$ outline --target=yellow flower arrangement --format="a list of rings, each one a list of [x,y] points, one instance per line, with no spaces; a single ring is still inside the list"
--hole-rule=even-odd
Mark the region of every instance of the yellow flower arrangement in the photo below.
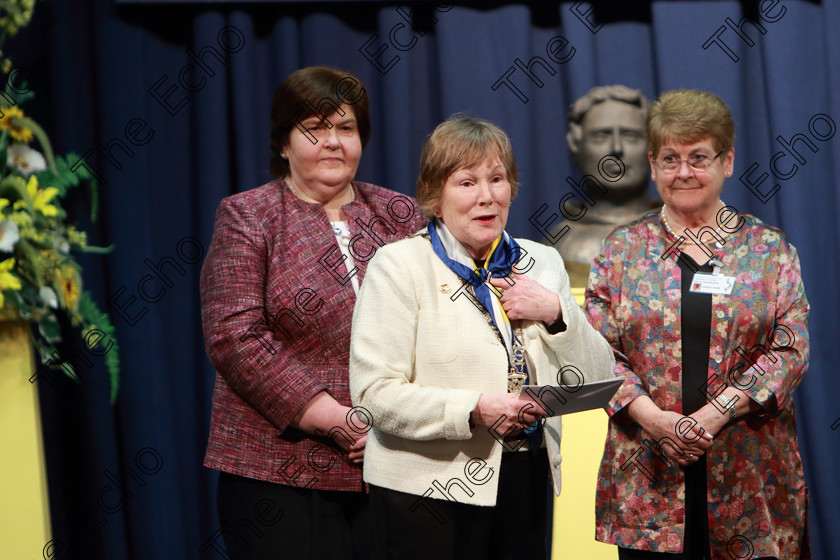
[[[65,265],[55,269],[55,282],[58,289],[56,291],[63,302],[65,308],[75,311],[78,307],[79,298],[81,294],[80,289],[81,281],[78,273],[72,266]]]
[[[15,258],[10,258],[0,262],[0,308],[2,308],[4,304],[4,299],[3,292],[7,290],[20,290],[22,286],[20,279],[11,272],[15,264]]]
[[[19,142],[28,143],[33,140],[33,132],[28,128],[19,124],[17,120],[24,117],[23,111],[16,106],[3,108],[2,111],[3,115],[0,119],[0,130],[5,130],[15,140]]]
[[[70,362],[56,363],[56,345],[67,340],[68,327],[84,340],[89,333],[97,331],[98,338],[109,337],[109,349],[103,358],[111,380],[111,401],[116,399],[119,370],[118,346],[110,318],[100,310],[88,292],[84,290],[80,267],[73,252],[108,252],[112,248],[89,246],[87,235],[69,223],[60,201],[69,189],[87,182],[91,188],[91,219],[96,220],[97,193],[95,181],[85,167],[71,172],[69,163],[78,159],[73,153],[64,158],[54,156],[46,132],[34,121],[25,115],[19,105],[33,96],[30,91],[11,90],[8,85],[1,98],[13,102],[10,106],[0,106],[0,308],[3,317],[14,316],[32,324],[32,340],[41,361],[67,372],[70,377],[78,379]],[[30,20],[35,0],[12,0],[0,2],[0,47],[4,38],[14,34]],[[14,72],[9,57],[0,58],[0,70],[5,73]],[[28,145],[35,140],[40,151]]]
[[[14,36],[20,29],[28,24],[32,17],[35,3],[35,0],[20,0],[16,1],[2,2],[3,13],[0,17],[0,31],[9,36]]]
[[[32,175],[26,185],[26,193],[28,196],[24,199],[19,200],[15,202],[14,207],[17,210],[28,205],[35,211],[39,212],[45,216],[53,217],[58,215],[58,209],[53,205],[48,203],[59,193],[58,189],[51,187],[44,189],[39,189],[37,177]]]

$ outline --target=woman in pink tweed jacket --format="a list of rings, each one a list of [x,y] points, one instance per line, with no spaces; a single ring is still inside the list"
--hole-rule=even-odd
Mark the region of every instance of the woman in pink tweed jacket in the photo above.
[[[363,409],[352,409],[347,383],[352,309],[368,261],[380,246],[415,232],[425,222],[414,200],[387,189],[353,180],[361,153],[370,135],[368,100],[363,85],[350,73],[312,66],[292,73],[276,91],[272,107],[271,168],[277,179],[262,186],[224,199],[217,210],[213,237],[201,274],[202,319],[207,353],[217,372],[206,466],[222,471],[218,492],[219,518],[228,554],[232,559],[281,558],[365,558],[368,534],[366,497],[361,468],[369,419]]]

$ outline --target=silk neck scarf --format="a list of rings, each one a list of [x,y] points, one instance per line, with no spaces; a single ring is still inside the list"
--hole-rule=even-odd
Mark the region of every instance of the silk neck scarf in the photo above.
[[[519,372],[525,375],[524,384],[528,379],[528,370],[522,355],[516,361],[513,355],[514,350],[511,341],[513,333],[510,323],[495,293],[488,283],[490,278],[512,275],[512,266],[520,259],[522,250],[516,241],[505,232],[493,243],[490,254],[485,261],[484,267],[476,267],[474,260],[463,246],[451,233],[442,222],[432,218],[428,226],[428,230],[434,252],[451,270],[463,280],[473,286],[476,297],[482,305],[490,314],[497,328],[502,335],[511,360],[509,368],[514,361],[521,363]],[[525,438],[516,443],[505,443],[507,451],[516,451],[527,441],[529,450],[534,454],[538,452],[542,443],[542,423],[538,421],[524,431]]]
[[[504,341],[509,352],[511,348],[512,329],[497,296],[488,282],[491,277],[500,277],[512,275],[512,267],[520,258],[522,250],[515,240],[503,231],[501,237],[494,242],[483,268],[476,268],[475,262],[463,246],[439,220],[433,219],[429,222],[428,230],[434,252],[449,269],[473,287],[476,297],[484,308],[489,312]]]

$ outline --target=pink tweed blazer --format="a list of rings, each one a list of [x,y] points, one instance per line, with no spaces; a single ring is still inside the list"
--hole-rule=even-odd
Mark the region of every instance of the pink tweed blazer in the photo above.
[[[213,236],[202,270],[200,283],[202,318],[207,355],[217,372],[213,400],[209,441],[204,464],[211,468],[249,478],[322,490],[363,490],[362,469],[348,462],[346,454],[326,439],[301,432],[289,426],[290,421],[319,391],[327,390],[338,402],[352,407],[348,387],[349,342],[355,294],[338,245],[323,207],[299,200],[280,179],[257,188],[222,199],[217,211]],[[355,261],[354,273],[362,280],[368,260],[381,245],[403,238],[423,227],[427,222],[413,198],[370,184],[353,181],[355,200],[343,207],[352,233],[350,245]]]

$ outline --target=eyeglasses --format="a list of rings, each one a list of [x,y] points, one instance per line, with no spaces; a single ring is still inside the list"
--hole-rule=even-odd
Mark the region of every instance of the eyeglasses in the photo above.
[[[725,148],[712,157],[702,154],[692,154],[686,161],[673,154],[669,154],[658,160],[653,161],[662,172],[673,173],[680,169],[684,160],[692,169],[699,171],[704,171],[719,157],[727,150]]]

